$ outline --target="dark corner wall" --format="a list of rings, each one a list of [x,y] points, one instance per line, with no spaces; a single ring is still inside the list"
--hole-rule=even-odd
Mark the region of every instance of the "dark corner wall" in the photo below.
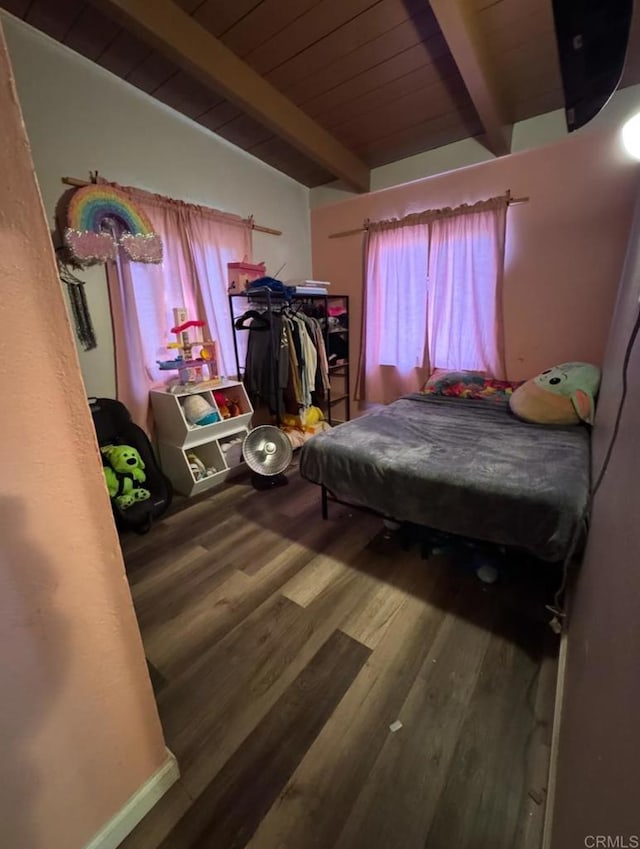
[[[635,345],[628,368],[629,387],[619,432],[606,476],[595,499],[589,540],[572,605],[569,627],[564,703],[561,724],[552,841],[553,849],[603,845],[630,847],[640,845],[640,776],[640,337]],[[593,440],[593,477],[598,475],[611,435],[621,394],[624,351],[640,307],[640,198],[631,228],[626,259],[610,331]],[[595,843],[595,838],[600,835],[619,842]]]

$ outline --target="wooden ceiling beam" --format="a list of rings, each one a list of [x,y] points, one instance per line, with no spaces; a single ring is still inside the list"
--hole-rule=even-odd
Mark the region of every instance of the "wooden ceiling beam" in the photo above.
[[[472,8],[471,0],[430,0],[430,5],[458,68],[485,131],[484,145],[497,156],[508,154],[511,148],[512,123],[507,116],[507,112],[487,47],[478,26],[477,11]]]
[[[207,86],[227,99],[287,141],[303,154],[358,191],[368,191],[370,174],[368,166],[332,135],[274,87],[171,0],[90,0],[127,29],[133,31],[164,55],[172,59],[179,67],[195,76]]]

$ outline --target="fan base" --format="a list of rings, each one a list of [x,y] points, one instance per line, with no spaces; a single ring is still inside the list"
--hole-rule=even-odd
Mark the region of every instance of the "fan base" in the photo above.
[[[288,478],[282,473],[271,476],[266,476],[255,473],[253,473],[251,479],[254,490],[263,491],[278,487],[284,486],[289,483]]]

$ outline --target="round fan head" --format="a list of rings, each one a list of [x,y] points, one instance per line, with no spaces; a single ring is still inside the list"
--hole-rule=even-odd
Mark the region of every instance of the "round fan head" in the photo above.
[[[242,451],[244,459],[248,467],[255,473],[266,476],[273,476],[281,474],[288,466],[292,459],[293,453],[290,441],[286,435],[276,427],[269,425],[264,425],[251,430],[244,439]]]

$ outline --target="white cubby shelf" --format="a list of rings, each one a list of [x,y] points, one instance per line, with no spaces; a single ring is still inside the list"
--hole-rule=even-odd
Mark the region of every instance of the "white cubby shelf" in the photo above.
[[[156,428],[161,466],[177,491],[185,496],[193,496],[221,483],[234,473],[244,467],[241,451],[242,441],[248,431],[253,413],[253,409],[242,382],[224,380],[212,388],[176,393],[161,389],[152,390],[150,394]],[[238,415],[204,426],[191,425],[185,417],[183,405],[186,398],[193,395],[200,395],[220,414],[213,392],[221,392],[238,406],[240,411]],[[199,478],[194,474],[189,458],[189,454],[195,454],[208,471],[207,475]]]

